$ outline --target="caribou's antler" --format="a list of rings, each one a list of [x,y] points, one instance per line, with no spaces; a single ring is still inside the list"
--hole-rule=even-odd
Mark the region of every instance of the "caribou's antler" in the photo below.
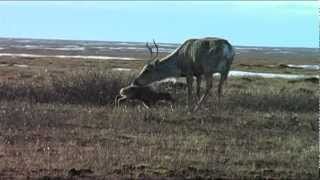
[[[150,59],[153,59],[152,54],[153,56],[153,52],[152,49],[149,45],[147,41],[146,46],[148,48],[150,55]]]
[[[157,58],[158,54],[158,46],[155,41],[156,40],[153,40],[154,46],[155,46],[157,51],[156,54],[156,55],[153,59]]]
[[[156,50],[156,54],[153,58],[153,52],[152,47],[149,46],[148,41],[146,44],[147,49],[148,49],[150,54],[150,58],[151,60],[149,61],[152,61],[156,58],[158,57],[158,52],[159,48],[154,39],[153,41],[154,47],[155,47],[157,51]]]

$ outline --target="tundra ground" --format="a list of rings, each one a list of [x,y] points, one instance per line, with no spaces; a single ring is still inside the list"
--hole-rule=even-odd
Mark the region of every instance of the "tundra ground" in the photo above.
[[[216,89],[217,79],[211,96],[197,113],[188,113],[185,107],[186,99],[186,86],[167,83],[160,85],[157,90],[170,92],[177,101],[175,104],[161,103],[149,110],[145,109],[139,102],[126,102],[119,108],[114,108],[113,100],[119,89],[129,83],[144,63],[143,61],[109,61],[5,58],[1,57],[0,64],[10,64],[0,69],[0,179],[33,178],[46,179],[50,178],[65,179],[72,177],[88,179],[140,178],[197,179],[254,179],[318,179],[319,154],[318,133],[319,87],[318,82],[298,81],[279,79],[245,78],[230,78],[224,88],[224,96],[220,104],[217,103]],[[295,69],[240,66],[241,62],[250,64],[248,60],[235,61],[233,69],[243,69],[260,72],[270,72],[316,74],[318,72]],[[117,67],[137,69],[131,72],[117,72],[110,70]],[[260,60],[258,64],[273,64]],[[15,64],[24,64],[28,67],[15,66]]]

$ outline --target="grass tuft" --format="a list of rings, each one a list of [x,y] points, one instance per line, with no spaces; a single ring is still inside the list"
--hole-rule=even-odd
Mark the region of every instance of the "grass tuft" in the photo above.
[[[133,76],[129,74],[124,75],[120,73],[108,72],[85,71],[80,73],[71,73],[64,76],[53,77],[51,81],[45,81],[40,84],[28,83],[21,83],[17,84],[5,82],[0,84],[0,100],[25,100],[33,102],[45,103],[56,102],[70,104],[90,104],[101,105],[112,104],[115,96],[119,93],[119,89],[129,84]]]

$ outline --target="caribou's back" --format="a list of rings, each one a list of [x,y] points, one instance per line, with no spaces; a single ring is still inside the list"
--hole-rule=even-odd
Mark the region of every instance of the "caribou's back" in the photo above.
[[[206,73],[213,73],[217,72],[224,73],[229,70],[231,64],[233,60],[234,52],[233,48],[230,43],[226,40],[219,38],[204,38],[202,39],[190,39],[185,42],[180,48],[177,53],[178,57],[178,65],[181,70],[183,74],[187,74],[192,73],[195,75],[200,75]]]

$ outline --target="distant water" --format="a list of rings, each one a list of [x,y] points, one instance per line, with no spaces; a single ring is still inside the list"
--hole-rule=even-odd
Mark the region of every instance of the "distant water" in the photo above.
[[[270,73],[262,73],[243,71],[235,70],[231,70],[228,76],[231,77],[250,77],[269,78],[276,78],[292,80],[297,80],[309,78],[318,78],[319,80],[319,75],[310,75],[292,74],[288,74]],[[171,82],[175,83],[178,81],[184,81],[185,79],[186,78],[177,77],[179,78],[175,78],[171,77],[173,78],[167,78],[157,82],[160,83],[167,82]],[[126,68],[114,68],[111,70],[116,71],[130,71],[134,69]],[[216,76],[220,76],[217,73],[213,75]]]
[[[105,41],[93,41],[59,40],[48,40],[26,39],[16,39],[0,38],[0,51],[4,53],[7,49],[30,50],[37,50],[56,51],[62,54],[72,52],[72,56],[73,54],[78,52],[84,54],[89,53],[88,55],[91,55],[90,51],[96,51],[100,54],[103,54],[108,51],[109,52],[113,51],[118,52],[148,52],[146,46],[146,42],[127,42]],[[320,51],[315,48],[280,48],[265,47],[243,46],[235,46],[236,54],[248,53],[255,52],[253,53],[274,54],[297,54],[301,52],[306,53],[317,53]],[[169,43],[158,43],[159,47],[159,52],[170,53],[174,51],[181,44]],[[149,42],[150,46],[153,44]]]
[[[242,71],[232,70],[234,71],[230,71],[229,76],[242,77],[254,77],[269,78],[273,78],[290,79],[302,79],[315,77],[313,78],[319,78],[319,76],[313,76],[289,74],[285,74],[269,73],[262,73],[250,72]]]
[[[101,56],[91,56],[73,55],[42,55],[32,54],[14,53],[0,53],[0,58],[1,56],[12,57],[16,57],[33,58],[56,58],[69,59],[67,58],[76,59],[90,59],[107,60],[137,60],[136,58],[128,57],[119,57]]]
[[[236,50],[262,50],[262,48],[252,47],[235,47]]]
[[[67,51],[83,51],[87,50],[108,51],[129,51],[144,52],[148,52],[147,47],[146,49],[145,43],[135,42],[87,42],[71,44],[56,43],[56,44],[52,43],[44,42],[22,40],[20,41],[14,41],[8,45],[4,46],[3,47],[0,43],[0,50],[4,50],[8,48],[31,50],[43,50],[62,51],[60,52]],[[169,53],[175,50],[178,46],[179,45],[164,43],[159,43],[159,52],[164,52]]]
[[[13,45],[10,47],[22,49],[35,50],[37,49],[42,50],[48,50],[65,51],[84,51],[85,49],[85,47],[78,46],[74,45],[67,45],[59,47],[53,47],[41,45]]]
[[[320,70],[320,65],[296,65],[288,64],[288,67],[295,68],[307,69],[312,70]]]

